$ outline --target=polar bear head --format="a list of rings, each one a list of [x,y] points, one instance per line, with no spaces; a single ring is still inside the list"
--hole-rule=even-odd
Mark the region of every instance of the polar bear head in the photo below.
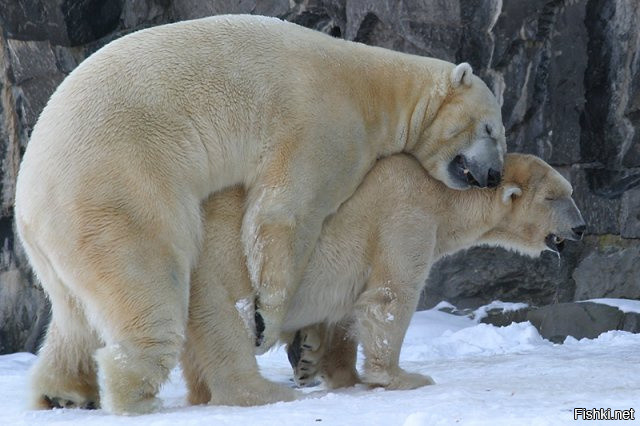
[[[564,240],[580,240],[587,227],[578,208],[572,199],[572,187],[565,178],[548,164],[535,156],[522,154],[508,154],[505,158],[505,166],[503,180],[498,188],[495,202],[504,213],[494,228],[483,237],[487,243],[508,248],[530,256],[538,256],[542,251],[549,250],[557,253],[562,249]]]
[[[506,152],[505,130],[502,123],[501,110],[496,98],[483,81],[473,74],[470,64],[462,63],[456,66],[448,64],[441,76],[439,86],[444,100],[427,107],[423,132],[417,144],[410,151],[434,177],[454,189],[466,189],[472,187],[494,187],[499,184],[503,167],[503,159]]]

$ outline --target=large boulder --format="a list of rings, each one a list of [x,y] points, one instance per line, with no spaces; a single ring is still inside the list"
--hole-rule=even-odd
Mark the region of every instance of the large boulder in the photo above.
[[[572,276],[575,282],[575,300],[581,300],[606,297],[611,298],[617,298],[640,299],[640,246],[634,245],[622,248],[619,244],[613,245],[603,245],[595,248],[585,258],[580,261],[573,272]]]
[[[616,307],[600,303],[588,302],[574,302],[553,304],[538,308],[534,307],[527,307],[516,310],[506,310],[496,309],[488,311],[486,316],[482,318],[481,322],[498,326],[505,326],[515,322],[530,321],[536,328],[542,337],[556,343],[563,343],[568,336],[578,339],[587,338],[592,339],[607,331],[620,330],[636,333],[640,332],[640,314],[635,312],[624,312]]]

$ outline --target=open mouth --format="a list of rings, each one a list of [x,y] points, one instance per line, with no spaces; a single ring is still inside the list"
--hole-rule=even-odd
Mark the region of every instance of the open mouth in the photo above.
[[[564,248],[564,239],[554,234],[549,234],[545,239],[545,243],[547,247],[556,252],[561,252]]]
[[[451,164],[452,168],[452,173],[456,176],[462,181],[467,183],[467,185],[481,187],[480,183],[476,180],[470,171],[467,165],[465,157],[462,155],[457,155],[453,160]]]

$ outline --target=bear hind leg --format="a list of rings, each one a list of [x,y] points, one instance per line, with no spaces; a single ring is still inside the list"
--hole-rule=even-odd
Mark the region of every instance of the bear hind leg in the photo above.
[[[96,351],[95,358],[97,363],[101,405],[107,412],[119,414],[141,414],[153,411],[162,406],[156,396],[160,387],[166,380],[171,370],[177,363],[183,345],[186,326],[189,284],[190,260],[185,256],[178,256],[171,246],[163,244],[156,239],[148,238],[143,242],[122,238],[119,245],[111,244],[115,249],[99,252],[97,256],[91,250],[87,250],[88,256],[81,261],[84,267],[82,292],[86,295],[85,302],[88,317],[105,342],[105,346]]]
[[[96,369],[93,354],[99,345],[99,340],[91,331],[73,325],[74,330],[69,330],[70,325],[62,326],[56,321],[52,321],[48,329],[45,341],[38,355],[38,359],[31,372],[31,407],[38,409],[63,408],[80,408],[93,409],[99,407],[99,400]]]
[[[210,276],[203,277],[196,273],[192,282],[186,345],[183,357],[183,370],[189,391],[188,399],[191,404],[208,403],[214,405],[252,406],[296,399],[296,392],[288,387],[269,381],[261,375],[254,355],[254,338],[238,311],[234,302],[223,285]],[[244,280],[241,275],[237,280],[233,280],[233,285],[239,285]],[[243,272],[242,264],[236,270]],[[250,284],[246,281],[246,286],[250,291]]]
[[[98,377],[102,407],[109,412],[120,414],[141,414],[151,412],[159,408],[161,404],[156,395],[160,387],[166,380],[171,370],[177,363],[184,339],[187,306],[186,297],[179,293],[186,293],[188,285],[185,279],[184,290],[170,279],[164,280],[156,274],[150,273],[153,283],[144,283],[143,287],[151,290],[142,292],[130,283],[116,286],[110,283],[109,287],[118,297],[95,310],[101,313],[101,321],[107,324],[105,335],[106,346],[96,351],[96,360],[98,364]]]
[[[32,242],[23,240],[23,244],[29,256],[30,262],[49,298],[52,306],[52,316],[42,345],[38,353],[38,358],[30,372],[30,406],[35,409],[68,408],[76,407],[89,409],[98,408],[99,402],[96,367],[93,355],[102,342],[95,332],[89,325],[82,307],[54,271],[46,256]]]

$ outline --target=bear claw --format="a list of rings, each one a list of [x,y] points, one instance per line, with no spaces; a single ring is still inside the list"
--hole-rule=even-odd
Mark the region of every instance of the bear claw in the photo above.
[[[255,345],[258,347],[263,343],[264,339],[265,322],[261,314],[256,310],[254,316],[256,334],[256,338]]]
[[[294,370],[300,362],[307,363],[307,360],[301,360],[302,351],[300,343],[301,339],[300,331],[297,331],[292,342],[287,346],[287,354],[290,364]]]
[[[81,404],[75,402],[64,398],[56,397],[50,397],[46,395],[41,396],[50,409],[71,408],[77,408],[93,410],[93,409],[97,409],[97,404],[93,401],[87,401]]]

